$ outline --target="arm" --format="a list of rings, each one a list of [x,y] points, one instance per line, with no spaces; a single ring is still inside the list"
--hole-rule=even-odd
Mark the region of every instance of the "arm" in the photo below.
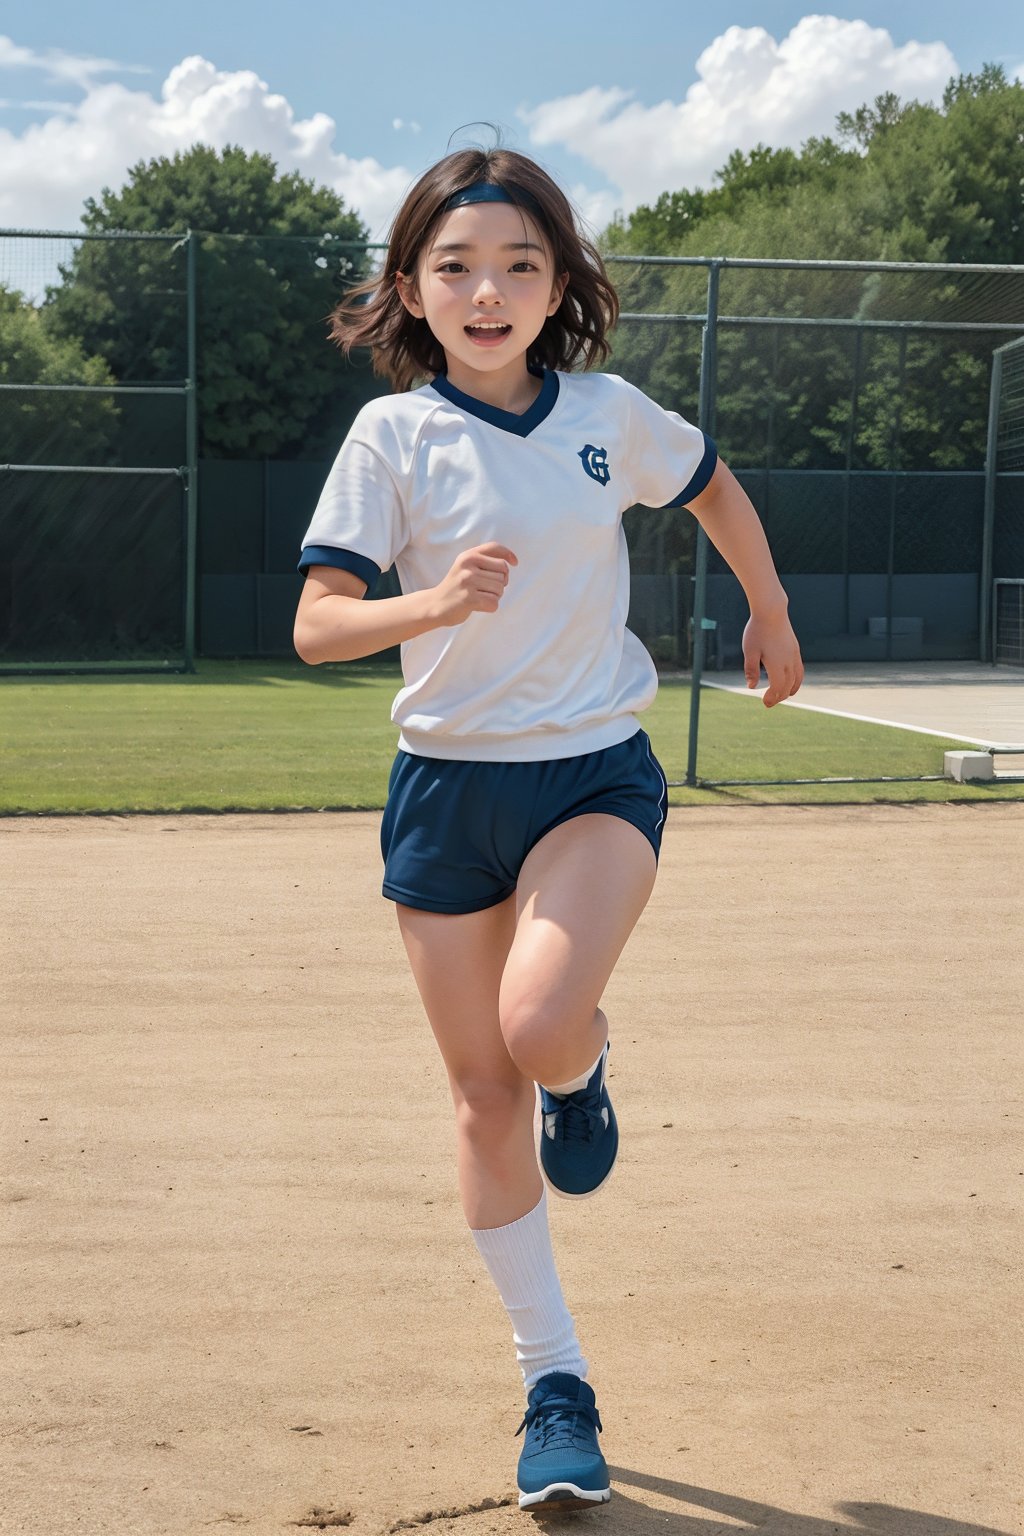
[[[292,638],[299,657],[310,664],[346,661],[368,656],[434,629],[463,623],[472,611],[495,612],[508,581],[510,564],[518,564],[515,554],[499,544],[488,544],[461,553],[439,586],[393,598],[363,603],[366,584],[352,572],[322,565],[311,566],[300,596]]]
[[[788,599],[777,575],[764,532],[755,509],[727,467],[720,459],[709,484],[688,506],[738,578],[747,598],[751,615],[743,634],[744,671],[749,689],[757,686],[763,664],[770,683],[763,700],[768,708],[796,693],[804,677],[798,642],[788,619]]]

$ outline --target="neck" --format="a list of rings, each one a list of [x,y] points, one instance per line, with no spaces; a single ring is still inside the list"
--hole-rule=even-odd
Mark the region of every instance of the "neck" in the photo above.
[[[541,392],[542,379],[526,369],[525,359],[508,368],[486,373],[462,365],[456,360],[448,366],[447,372],[450,383],[465,394],[497,409],[516,415],[522,415],[531,407]]]

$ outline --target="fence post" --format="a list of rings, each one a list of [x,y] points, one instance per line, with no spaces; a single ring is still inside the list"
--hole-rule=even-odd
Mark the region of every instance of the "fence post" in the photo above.
[[[1002,348],[994,350],[990,390],[985,471],[983,530],[980,576],[979,607],[979,660],[994,663],[995,654],[991,631],[991,608],[997,460],[998,448],[998,424],[1003,365]]]
[[[186,672],[195,672],[197,553],[198,500],[198,433],[196,301],[196,233],[189,228],[186,233],[187,324],[186,433],[186,521],[184,658]]]
[[[699,728],[700,693],[705,651],[705,623],[708,553],[708,538],[699,524],[696,539],[693,614],[693,649],[686,782],[688,786],[696,786]],[[708,274],[707,308],[702,344],[699,403],[699,425],[709,436],[713,436],[716,389],[717,357],[717,333],[719,274],[724,259],[718,258],[711,261]]]
[[[846,441],[842,512],[843,610],[843,625],[845,634],[849,635],[851,631],[850,523],[851,519],[851,478],[856,442],[857,417],[863,357],[863,331],[859,326],[855,333],[852,395],[850,405],[850,418]]]
[[[897,515],[902,469],[902,415],[906,373],[907,343],[907,331],[901,327],[898,338],[898,378],[893,436],[891,447],[892,461],[890,475],[889,519],[886,582],[886,628],[885,661],[891,661],[893,654],[893,596]]]

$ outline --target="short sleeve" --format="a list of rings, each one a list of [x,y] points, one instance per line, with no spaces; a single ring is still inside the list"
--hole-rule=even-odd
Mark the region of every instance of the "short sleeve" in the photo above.
[[[716,446],[708,436],[677,413],[664,409],[634,386],[628,386],[629,414],[628,455],[630,482],[635,501],[651,507],[684,506],[701,492],[711,480],[718,458]]]
[[[352,570],[370,586],[378,574],[390,567],[407,541],[406,519],[395,476],[383,457],[361,438],[349,436],[343,444],[327,478],[302,544],[302,554],[298,568],[304,575],[313,564],[326,564]]]

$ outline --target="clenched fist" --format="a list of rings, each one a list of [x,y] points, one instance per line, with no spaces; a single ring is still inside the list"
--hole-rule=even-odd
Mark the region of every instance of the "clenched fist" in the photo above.
[[[454,626],[462,623],[474,612],[495,613],[508,582],[510,565],[518,565],[517,557],[511,550],[497,543],[488,543],[463,552],[456,559],[447,575],[433,590],[436,601],[435,612],[439,627]]]

